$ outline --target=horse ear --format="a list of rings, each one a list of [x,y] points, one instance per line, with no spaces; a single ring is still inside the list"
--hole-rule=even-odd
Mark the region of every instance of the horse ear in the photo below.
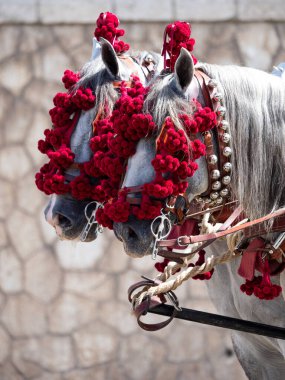
[[[110,42],[105,39],[101,37],[100,39],[102,59],[108,70],[114,77],[118,76],[119,72],[119,64],[116,53],[113,47],[110,43]]]
[[[194,63],[191,55],[185,48],[181,48],[180,54],[175,64],[174,71],[175,75],[175,79],[178,85],[183,92],[187,89],[191,82],[193,78],[194,72]]]

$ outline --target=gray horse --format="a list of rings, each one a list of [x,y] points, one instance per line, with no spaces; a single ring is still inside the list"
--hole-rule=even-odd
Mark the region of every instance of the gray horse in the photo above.
[[[247,216],[252,219],[260,217],[285,205],[285,108],[285,84],[280,78],[257,70],[232,66],[219,66],[200,64],[199,68],[211,78],[216,79],[220,84],[219,92],[222,93],[227,112],[226,117],[230,127],[232,158],[232,175],[231,190],[245,211]],[[218,266],[211,280],[207,284],[210,296],[219,313],[229,316],[285,327],[285,308],[284,297],[280,296],[272,301],[263,301],[254,297],[249,297],[239,290],[243,279],[237,275],[238,262]],[[157,125],[161,126],[167,115],[178,121],[179,110],[190,110],[189,100],[196,98],[201,101],[203,97],[198,83],[194,75],[194,67],[191,55],[183,48],[176,64],[174,74],[164,75],[155,80],[145,103],[145,111],[152,114]],[[232,332],[232,340],[236,354],[248,378],[253,380],[268,379],[277,380],[285,378],[285,341],[237,332]],[[132,216],[126,223],[117,223],[114,228],[116,236],[122,241],[126,252],[133,257],[140,257],[151,254],[153,243],[153,238],[150,227],[151,221],[141,221]],[[142,185],[153,180],[155,174],[151,162],[156,153],[155,138],[149,138],[140,140],[135,155],[129,159],[123,186],[129,187]],[[193,177],[189,179],[188,198],[190,202],[208,189],[208,177],[206,160],[202,157],[199,161],[199,168]],[[219,240],[207,247],[207,255],[219,255],[227,250],[225,240]],[[285,273],[274,277],[274,283],[285,285]],[[275,73],[281,74],[282,68]]]
[[[72,135],[70,147],[75,154],[75,163],[81,163],[89,161],[93,154],[89,145],[89,141],[92,136],[92,123],[99,111],[101,104],[107,104],[110,114],[119,95],[113,85],[114,81],[129,81],[131,74],[137,74],[144,85],[152,78],[143,63],[151,63],[155,70],[150,74],[153,74],[160,69],[159,64],[159,56],[152,52],[143,51],[131,56],[125,54],[117,56],[111,44],[106,40],[102,38],[99,43],[94,37],[91,60],[84,65],[80,73],[80,79],[76,86],[81,86],[91,88],[94,92],[96,96],[95,106],[91,109],[87,111],[82,111],[81,115]],[[92,200],[85,200],[79,201],[73,198],[70,194],[59,195],[53,194],[50,199],[45,211],[46,220],[54,227],[57,234],[61,239],[78,240],[87,222],[85,214],[85,208]],[[94,240],[97,236],[97,232],[96,223],[94,223],[84,240],[86,242]],[[71,168],[65,171],[66,180],[71,180],[80,174],[78,169]],[[96,178],[91,179],[95,185]]]

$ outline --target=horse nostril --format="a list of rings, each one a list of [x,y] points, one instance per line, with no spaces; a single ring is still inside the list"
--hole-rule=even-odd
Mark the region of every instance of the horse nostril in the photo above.
[[[138,238],[138,236],[136,232],[132,228],[128,226],[127,231],[127,238],[133,240],[139,239]]]
[[[72,227],[72,223],[70,219],[67,217],[61,214],[57,214],[58,220],[58,224],[62,229],[67,230],[65,229],[70,229]]]

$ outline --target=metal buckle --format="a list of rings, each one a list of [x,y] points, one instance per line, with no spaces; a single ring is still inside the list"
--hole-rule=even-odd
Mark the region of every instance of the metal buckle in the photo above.
[[[181,239],[189,237],[186,235],[182,235],[184,236],[180,236],[177,238],[177,242],[178,246],[183,247],[187,247],[192,243],[183,244],[181,241]]]

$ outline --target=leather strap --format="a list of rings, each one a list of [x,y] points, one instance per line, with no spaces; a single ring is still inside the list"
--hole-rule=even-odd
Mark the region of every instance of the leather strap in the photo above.
[[[141,320],[142,317],[147,314],[148,311],[157,306],[166,303],[166,297],[162,294],[158,296],[149,297],[143,300],[141,304],[137,307],[133,307],[133,311],[137,319],[137,322],[141,328],[147,331],[156,331],[161,329],[168,325],[173,319],[176,315],[178,310],[173,307],[173,311],[171,316],[162,322],[151,324],[146,323]],[[146,280],[135,283],[128,289],[128,299],[132,304],[132,296],[134,291],[140,288],[143,288],[142,291],[152,286],[157,285],[156,281],[149,280]],[[170,291],[171,297],[178,305],[178,300],[175,294]]]
[[[171,316],[165,320],[161,322],[151,324],[143,322],[141,319],[144,315],[146,315],[148,311],[159,305],[163,304],[158,296],[154,296],[149,299],[145,300],[135,309],[134,308],[134,313],[136,316],[138,325],[143,329],[147,331],[156,331],[161,329],[167,326],[173,319],[176,316],[177,312],[175,308],[173,308],[173,312]]]
[[[159,250],[158,255],[171,260],[175,261],[179,263],[183,262],[182,258],[186,258],[189,254],[188,253],[184,253],[174,252],[163,250]],[[219,229],[218,231],[224,231],[228,229],[236,219],[240,216],[243,211],[243,210],[241,206],[237,207],[234,211],[227,219]],[[201,245],[201,246],[191,252],[191,255],[205,248],[211,244],[215,239],[210,239],[206,241]],[[162,246],[159,241],[158,246]],[[202,235],[193,235],[196,236],[204,236]],[[176,245],[178,239],[176,239]],[[181,237],[179,237],[180,241]]]
[[[207,131],[203,134],[204,138],[204,143],[206,147],[206,160],[208,168],[208,189],[201,195],[202,197],[206,196],[210,194],[212,190],[212,183],[211,172],[214,170],[218,170],[218,162],[212,164],[209,160],[209,156],[215,155],[214,149],[213,136],[213,131]],[[213,102],[212,101],[210,91],[207,85],[210,79],[206,74],[199,70],[195,70],[195,76],[200,86],[206,106],[207,106],[214,110]]]
[[[132,86],[132,81],[127,81],[120,80],[116,81],[113,81],[112,83],[114,88],[121,88],[122,83],[124,83],[126,87],[131,88]]]
[[[208,196],[212,191],[212,185],[213,181],[211,177],[211,172],[216,169],[220,171],[222,177],[229,174],[224,170],[224,164],[228,162],[228,158],[224,154],[224,150],[227,145],[226,141],[224,138],[225,130],[221,127],[221,123],[223,119],[223,115],[219,114],[219,109],[221,106],[219,99],[215,98],[216,94],[216,88],[209,86],[209,83],[212,79],[202,71],[198,70],[195,70],[195,76],[197,79],[201,89],[205,102],[206,106],[210,107],[217,115],[217,126],[211,131],[207,131],[204,135],[204,142],[206,146],[206,156],[208,168],[208,189],[200,196],[203,197]],[[214,164],[209,160],[210,155],[215,155],[213,144],[213,140],[216,140],[218,148],[217,152],[218,156],[218,162]],[[225,187],[229,187],[226,184]]]
[[[251,230],[252,226],[255,226],[274,218],[280,217],[285,215],[285,207],[258,219],[244,223],[244,224],[232,227],[223,231],[208,234],[189,236],[182,236],[177,239],[165,240],[158,242],[158,246],[163,247],[172,247],[176,245],[185,246],[195,243],[200,242],[213,241],[217,239],[242,230],[247,231],[249,228]],[[270,232],[275,232],[285,230],[283,223],[275,225],[275,227],[270,229],[270,231],[265,230],[265,231]],[[263,230],[260,229],[256,236],[261,235],[264,230]]]
[[[270,229],[270,231],[267,230],[269,229],[263,228],[261,227],[263,226],[258,225],[254,225],[244,231],[244,238],[247,239],[254,237],[263,235],[269,232],[276,232],[285,230],[285,216],[281,216],[277,218],[276,219]]]

